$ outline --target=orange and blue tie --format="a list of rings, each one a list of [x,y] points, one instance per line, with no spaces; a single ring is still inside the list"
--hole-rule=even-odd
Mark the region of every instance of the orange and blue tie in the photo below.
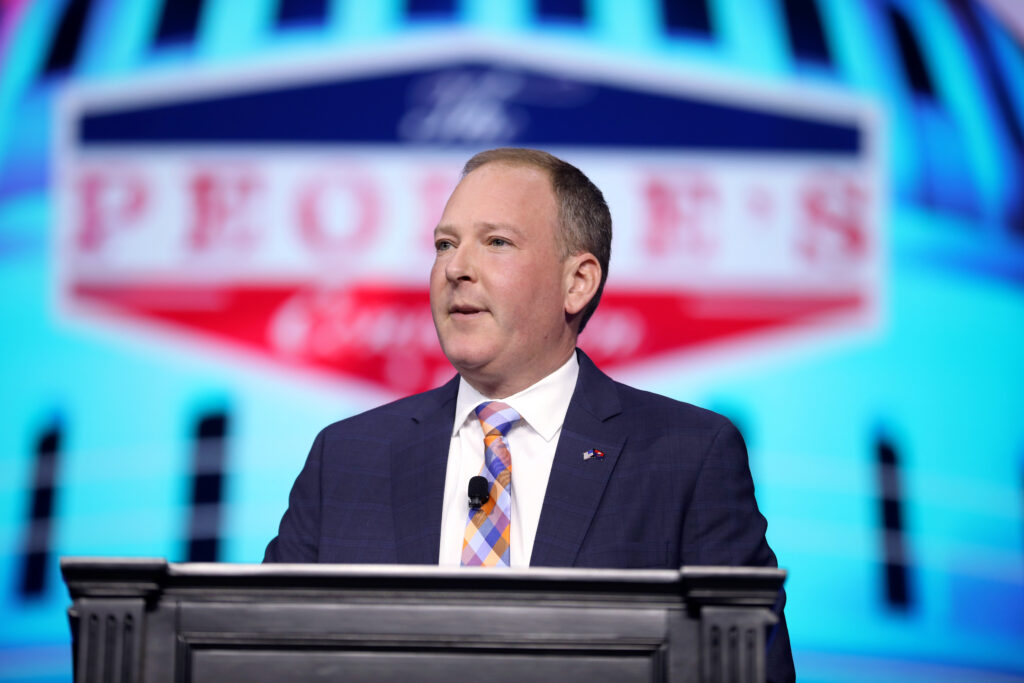
[[[470,509],[464,537],[461,564],[465,566],[510,566],[511,479],[511,457],[506,439],[509,430],[520,419],[520,415],[508,405],[497,401],[480,404],[475,410],[484,432],[485,458],[481,475],[487,479],[489,484],[489,499],[477,510]]]

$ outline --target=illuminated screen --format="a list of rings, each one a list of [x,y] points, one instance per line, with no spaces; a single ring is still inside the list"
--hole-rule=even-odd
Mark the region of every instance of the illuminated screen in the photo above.
[[[0,364],[4,402],[0,417],[0,680],[68,680],[72,661],[60,556],[158,556],[174,561],[259,562],[285,508],[289,489],[317,432],[328,423],[447,380],[453,374],[436,341],[428,306],[427,275],[434,255],[431,233],[466,158],[483,149],[507,145],[545,148],[579,166],[606,192],[616,228],[607,290],[579,345],[619,381],[717,410],[733,420],[745,437],[770,544],[788,573],[786,610],[799,678],[808,681],[1024,680],[1024,106],[1024,49],[1002,13],[987,3],[896,0],[483,1],[330,1],[16,0],[0,4]]]

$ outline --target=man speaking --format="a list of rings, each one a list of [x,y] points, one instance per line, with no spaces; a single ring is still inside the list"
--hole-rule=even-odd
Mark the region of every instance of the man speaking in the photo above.
[[[598,302],[609,270],[612,219],[600,190],[577,168],[543,151],[505,148],[482,152],[469,160],[434,232],[436,257],[430,276],[431,309],[441,347],[459,374],[445,385],[330,425],[319,434],[294,485],[277,535],[266,548],[266,562],[391,563],[526,567],[677,568],[683,565],[778,566],[765,538],[766,522],[757,507],[744,442],[730,421],[712,412],[613,382],[575,344]],[[784,617],[769,640],[768,680],[790,680],[795,676]]]

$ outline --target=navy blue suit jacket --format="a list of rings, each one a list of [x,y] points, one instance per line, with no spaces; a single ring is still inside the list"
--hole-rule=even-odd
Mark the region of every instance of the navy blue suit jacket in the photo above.
[[[531,566],[619,568],[676,568],[687,565],[778,566],[765,538],[766,521],[758,511],[743,438],[727,419],[709,411],[612,381],[579,350],[580,374],[558,442],[530,562]],[[317,436],[305,465],[294,484],[278,535],[266,548],[266,562],[438,564],[443,496],[458,387],[458,377],[439,388],[393,402],[328,426]],[[784,618],[775,630],[769,650],[769,680],[793,679],[793,664]],[[601,450],[605,457],[583,460],[584,451]]]

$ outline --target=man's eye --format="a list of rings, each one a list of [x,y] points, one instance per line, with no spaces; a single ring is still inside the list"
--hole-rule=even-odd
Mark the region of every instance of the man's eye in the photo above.
[[[440,240],[435,243],[435,247],[437,251],[445,251],[453,246],[451,242],[447,240]]]
[[[496,246],[500,247],[505,246],[509,243],[507,241],[501,238],[492,238],[491,243],[492,246]]]

